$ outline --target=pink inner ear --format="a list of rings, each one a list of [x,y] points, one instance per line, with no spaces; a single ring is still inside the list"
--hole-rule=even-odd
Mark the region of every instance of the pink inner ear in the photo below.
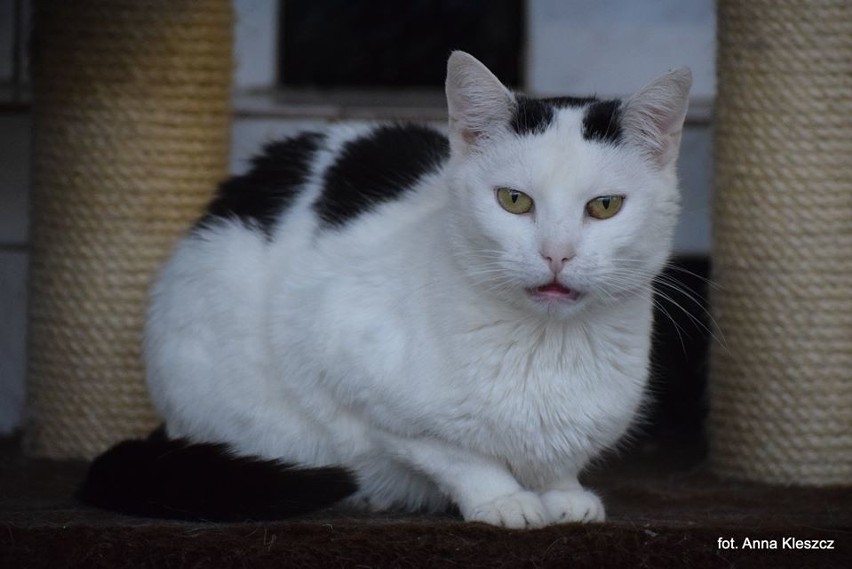
[[[659,166],[664,166],[677,157],[683,118],[681,110],[662,104],[646,104],[629,110],[629,115],[625,117],[624,125],[635,133],[641,143]]]
[[[680,130],[679,117],[674,110],[663,107],[652,107],[648,112],[652,122],[657,128],[657,132],[662,136],[667,136]]]

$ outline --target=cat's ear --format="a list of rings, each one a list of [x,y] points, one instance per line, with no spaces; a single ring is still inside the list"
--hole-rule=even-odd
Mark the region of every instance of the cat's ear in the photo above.
[[[514,96],[491,72],[488,68],[472,56],[462,51],[454,51],[448,60],[446,84],[446,92],[449,115],[450,142],[454,148],[465,150],[493,132],[507,128],[510,122],[515,105]]]
[[[683,126],[688,106],[689,92],[692,82],[692,74],[688,68],[682,67],[671,71],[657,78],[625,101],[622,122],[622,126],[626,135],[641,146],[644,152],[662,169],[672,165],[677,158]]]

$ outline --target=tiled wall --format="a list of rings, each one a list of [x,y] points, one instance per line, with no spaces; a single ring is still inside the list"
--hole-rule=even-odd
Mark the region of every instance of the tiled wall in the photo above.
[[[667,0],[653,3],[618,0],[601,3],[560,0],[529,0],[528,87],[539,93],[560,92],[614,94],[626,93],[673,65],[689,64],[695,73],[697,101],[710,98],[714,90],[712,60],[713,23],[712,0]],[[0,435],[20,424],[24,394],[26,277],[27,268],[30,119],[28,112],[0,113]],[[684,211],[676,237],[677,252],[705,254],[709,251],[710,140],[712,131],[706,113],[693,113],[683,139],[680,170],[683,183]],[[238,21],[234,54],[238,64],[234,83],[239,87],[262,87],[274,78],[272,57],[275,10],[267,0],[235,0]],[[247,160],[263,142],[317,125],[322,119],[290,115],[286,118],[239,115],[233,123],[230,166],[233,173],[245,170]],[[0,37],[4,37],[4,11],[13,0],[0,0]]]
[[[656,0],[652,1],[612,0],[593,2],[585,0],[528,0],[529,39],[527,85],[531,89],[544,94],[556,94],[573,91],[581,93],[597,92],[601,96],[620,95],[630,92],[670,68],[686,65],[692,69],[694,77],[692,96],[701,99],[710,99],[715,91],[714,59],[715,49],[715,23],[714,0]]]

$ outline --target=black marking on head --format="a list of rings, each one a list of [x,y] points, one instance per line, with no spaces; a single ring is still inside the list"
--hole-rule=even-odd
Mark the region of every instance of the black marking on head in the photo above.
[[[618,143],[622,137],[621,114],[621,102],[617,100],[595,101],[586,108],[583,122],[583,137],[588,140],[611,143]]]
[[[228,179],[220,184],[217,194],[207,207],[207,212],[196,224],[195,229],[203,229],[217,219],[226,218],[238,218],[248,226],[257,227],[269,236],[275,223],[298,196],[310,171],[313,156],[323,143],[324,135],[313,132],[306,132],[295,137],[268,144],[259,155],[253,158],[250,170],[245,174]]]
[[[79,499],[94,506],[131,515],[174,519],[218,521],[273,520],[302,514],[326,507],[357,491],[357,484],[352,474],[341,467],[300,468],[254,457],[236,457],[222,444],[194,444],[184,440],[169,440],[161,435],[144,440],[130,440],[118,444],[94,460],[77,495]]]
[[[323,191],[313,206],[324,225],[340,227],[361,214],[371,210],[378,204],[392,201],[414,186],[422,176],[440,166],[449,157],[449,145],[446,136],[431,128],[415,125],[385,125],[377,128],[364,136],[345,143],[338,158],[325,173]]]
[[[521,135],[530,134],[542,134],[552,123],[556,109],[570,107],[582,107],[599,100],[593,97],[555,97],[538,99],[516,94],[516,104],[511,121],[511,127],[514,132]]]

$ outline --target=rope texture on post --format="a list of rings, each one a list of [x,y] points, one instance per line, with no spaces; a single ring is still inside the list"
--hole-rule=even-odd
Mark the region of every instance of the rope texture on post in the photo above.
[[[852,4],[847,0],[812,2],[789,0],[719,0],[715,161],[713,276],[716,286],[711,303],[722,341],[713,346],[710,369],[710,456],[712,468],[721,475],[762,482],[798,485],[852,485]]]
[[[199,213],[226,171],[229,121],[229,93],[232,65],[232,8],[229,0],[38,0],[35,5],[34,102],[34,175],[28,357],[28,415],[23,442],[29,454],[55,458],[91,458],[118,440],[146,434],[158,421],[148,400],[141,363],[141,333],[149,280],[182,231]]]

